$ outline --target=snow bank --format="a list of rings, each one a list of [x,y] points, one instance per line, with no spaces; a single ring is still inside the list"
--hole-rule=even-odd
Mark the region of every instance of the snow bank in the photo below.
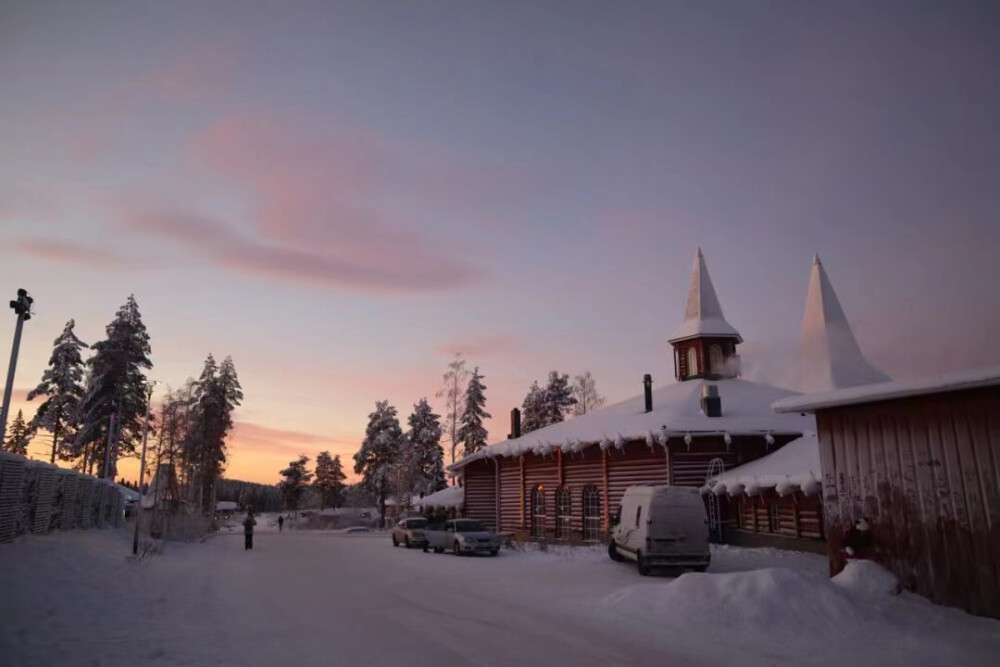
[[[865,595],[882,596],[899,594],[901,590],[900,582],[894,574],[872,560],[853,560],[848,562],[844,570],[830,580],[833,584],[845,590]]]

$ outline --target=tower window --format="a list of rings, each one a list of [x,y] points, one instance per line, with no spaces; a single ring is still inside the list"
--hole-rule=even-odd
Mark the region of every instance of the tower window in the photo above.
[[[712,344],[709,349],[710,367],[711,372],[715,374],[722,374],[724,370],[724,358],[721,346],[717,344]]]
[[[693,377],[698,374],[698,356],[696,348],[693,346],[688,348],[687,353],[687,377]]]

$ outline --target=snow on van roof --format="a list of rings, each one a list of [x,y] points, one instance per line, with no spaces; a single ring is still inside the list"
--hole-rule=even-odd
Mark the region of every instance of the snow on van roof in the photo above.
[[[815,432],[815,418],[798,414],[775,415],[770,407],[773,402],[795,395],[792,391],[739,379],[707,380],[700,379],[672,383],[654,390],[652,395],[653,411],[644,412],[644,396],[639,395],[602,409],[528,433],[519,438],[507,440],[491,445],[454,463],[449,469],[456,470],[478,459],[515,456],[530,452],[545,455],[557,449],[572,453],[597,444],[603,448],[614,447],[621,448],[625,441],[645,438],[649,442],[665,442],[664,438],[705,435],[758,435],[765,437],[769,434],[798,435]],[[708,385],[717,386],[721,401],[722,417],[707,417],[701,409],[702,388]]]
[[[807,495],[817,495],[820,491],[821,470],[818,439],[813,432],[788,443],[765,456],[725,472],[709,480],[701,489],[702,493],[728,494],[734,496],[744,493],[755,495],[765,488],[774,488],[782,496],[800,490]]]

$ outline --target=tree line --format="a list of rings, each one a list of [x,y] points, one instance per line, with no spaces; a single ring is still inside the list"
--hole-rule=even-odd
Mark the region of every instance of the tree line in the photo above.
[[[105,329],[105,338],[89,346],[75,335],[75,321],[70,319],[54,342],[49,362],[38,385],[27,394],[28,401],[44,398],[29,422],[19,410],[3,448],[24,454],[31,439],[44,429],[51,436],[50,461],[71,461],[81,472],[116,479],[119,457],[136,457],[145,429],[158,440],[151,462],[155,470],[160,462],[177,466],[190,496],[204,512],[210,511],[214,490],[226,463],[226,439],[233,426],[233,412],[244,398],[231,356],[218,365],[210,353],[197,380],[189,379],[181,390],[169,391],[161,404],[160,415],[153,415],[150,403],[153,388],[146,374],[152,369],[150,338],[134,295],[130,295]],[[85,350],[92,353],[84,360]]]

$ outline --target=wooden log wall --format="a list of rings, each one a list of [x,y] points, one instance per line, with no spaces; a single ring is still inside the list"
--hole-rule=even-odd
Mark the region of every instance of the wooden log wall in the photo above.
[[[464,476],[464,504],[466,517],[478,520],[493,530],[497,528],[494,461],[485,459],[475,461],[466,466]]]
[[[501,531],[506,532],[515,532],[521,530],[520,504],[521,500],[521,482],[520,461],[518,457],[497,458],[500,465],[500,497]]]
[[[845,534],[856,519],[866,517],[871,525],[877,559],[899,576],[904,586],[937,602],[962,607],[974,613],[1000,618],[1000,388],[993,387],[823,410],[817,415],[824,489],[824,508],[833,574],[844,566],[842,550]]]
[[[582,539],[583,525],[583,489],[590,484],[596,486],[602,496],[602,509],[604,492],[603,486],[602,457],[599,447],[590,447],[579,453],[563,455],[564,484],[569,488],[571,495],[571,529],[574,535]]]

